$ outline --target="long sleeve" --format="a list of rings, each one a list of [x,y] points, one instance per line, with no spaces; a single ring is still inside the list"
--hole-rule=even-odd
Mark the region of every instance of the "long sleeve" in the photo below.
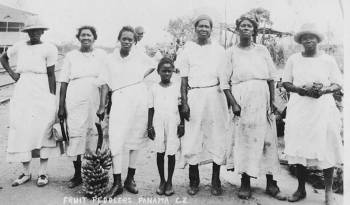
[[[232,52],[231,51],[227,51],[229,52],[226,52],[225,57],[222,62],[221,68],[219,73],[220,83],[220,87],[223,91],[225,89],[230,89],[230,83],[233,72],[232,56]]]

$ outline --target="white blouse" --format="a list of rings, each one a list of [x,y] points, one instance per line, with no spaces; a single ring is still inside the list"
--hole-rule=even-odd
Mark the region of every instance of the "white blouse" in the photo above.
[[[225,56],[225,52],[224,48],[217,44],[213,42],[202,46],[194,42],[190,41],[185,44],[183,51],[179,55],[175,63],[176,68],[179,68],[181,77],[188,77],[189,86],[193,87],[197,87],[208,86],[218,84],[219,80],[219,75],[220,67]]]
[[[104,69],[107,55],[105,51],[101,49],[94,49],[92,52],[84,53],[78,50],[74,50],[67,53],[63,65],[61,73],[60,71],[60,75],[59,82],[65,82],[69,83],[69,81],[85,77],[93,77],[98,78]]]
[[[162,87],[159,83],[155,83],[150,89],[149,94],[149,108],[153,108],[154,107],[156,115],[157,114],[159,114],[163,116],[165,115],[178,114],[178,105],[180,104],[181,100],[180,87],[180,83],[171,82],[173,83],[170,86],[166,87]]]
[[[52,44],[45,42],[40,44],[32,45],[28,45],[26,41],[21,42],[17,43],[8,49],[7,54],[10,59],[16,59],[15,62],[17,63],[16,72],[21,73],[29,72],[43,74],[47,74],[47,67],[55,65],[57,61],[58,55],[58,51],[56,47]]]
[[[325,86],[329,86],[332,82],[341,85],[342,85],[342,77],[340,71],[334,58],[327,54],[323,53],[316,57],[303,57],[301,53],[296,53],[289,57],[286,64],[284,71],[283,78],[283,82],[290,82],[297,86],[312,85],[312,83],[321,83]]]
[[[109,86],[111,90],[115,90],[136,83],[141,82],[144,78],[145,73],[152,68],[155,68],[154,61],[145,54],[143,52],[139,52],[135,49],[131,50],[130,54],[124,58],[120,56],[119,49],[115,49],[115,51],[108,56],[106,62],[106,68],[101,76],[101,81],[105,82]]]
[[[256,44],[253,44],[254,47],[248,50],[242,49],[236,46],[229,49],[226,54],[226,59],[222,65],[224,69],[221,75],[220,83],[222,89],[230,89],[229,80],[233,84],[237,84],[245,81],[257,79],[264,80],[272,80],[273,76],[276,72],[275,67],[269,52],[265,46]]]

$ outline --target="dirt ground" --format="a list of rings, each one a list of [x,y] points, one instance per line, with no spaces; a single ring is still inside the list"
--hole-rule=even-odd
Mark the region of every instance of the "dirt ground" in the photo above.
[[[119,198],[115,198],[114,201],[90,201],[84,198],[81,192],[81,186],[70,190],[67,186],[68,182],[73,173],[73,166],[70,160],[66,157],[55,158],[49,161],[49,185],[42,188],[36,187],[37,172],[39,163],[37,159],[33,160],[32,167],[32,181],[21,186],[17,187],[11,187],[12,181],[21,174],[21,165],[17,163],[13,164],[6,163],[6,153],[8,126],[8,105],[0,105],[0,186],[4,187],[0,191],[0,204],[8,205],[13,204],[20,205],[24,204],[29,205],[92,204],[198,204],[203,204],[208,205],[212,204],[249,205],[276,205],[291,204],[288,202],[282,202],[274,199],[268,196],[264,193],[265,183],[265,177],[256,180],[252,180],[253,192],[253,197],[249,200],[242,200],[237,197],[237,193],[240,182],[240,176],[235,173],[227,172],[222,166],[221,175],[221,179],[224,191],[222,196],[212,196],[210,193],[211,165],[204,165],[200,167],[200,174],[201,180],[199,193],[193,197],[188,195],[186,192],[188,184],[188,169],[176,169],[174,175],[173,181],[175,193],[172,197],[160,197],[155,193],[159,180],[156,164],[155,153],[151,150],[151,145],[140,154],[135,179],[139,189],[139,194],[135,195],[129,193],[125,191]],[[297,180],[289,175],[286,167],[282,167],[280,176],[277,177],[281,191],[287,195],[293,193],[297,186]],[[324,190],[314,190],[309,184],[307,187],[307,199],[294,204],[303,205],[315,205],[324,204]],[[343,195],[333,194],[337,204],[341,205],[343,200]]]

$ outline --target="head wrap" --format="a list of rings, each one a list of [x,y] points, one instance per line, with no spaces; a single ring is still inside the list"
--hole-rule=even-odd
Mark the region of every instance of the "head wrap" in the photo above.
[[[246,20],[250,21],[253,25],[254,29],[254,34],[252,35],[257,35],[258,27],[258,19],[254,16],[250,14],[243,14],[241,17],[236,20],[236,30],[238,30],[241,23],[245,20]]]
[[[204,14],[199,16],[194,20],[194,26],[196,27],[199,22],[199,21],[204,20],[210,21],[209,22],[212,29],[213,26],[213,22],[211,18],[212,17],[210,17],[207,15]]]

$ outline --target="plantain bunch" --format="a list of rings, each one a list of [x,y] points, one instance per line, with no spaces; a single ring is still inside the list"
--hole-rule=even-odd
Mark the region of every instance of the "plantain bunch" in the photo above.
[[[84,156],[85,161],[82,167],[82,174],[83,184],[82,189],[85,196],[90,199],[95,198],[103,198],[107,193],[108,189],[107,189],[109,178],[108,172],[111,167],[112,163],[111,153],[109,149],[102,151],[99,148],[96,152],[91,154],[87,153]]]

